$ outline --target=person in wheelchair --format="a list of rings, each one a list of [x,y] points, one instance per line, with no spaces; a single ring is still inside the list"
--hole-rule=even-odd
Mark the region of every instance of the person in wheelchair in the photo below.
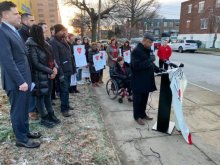
[[[116,81],[119,88],[119,89],[124,88],[122,89],[127,89],[128,95],[128,101],[132,101],[131,94],[132,96],[130,81],[131,83],[131,72],[130,67],[128,63],[124,62],[124,58],[121,56],[120,55],[117,59],[113,69],[111,78],[115,80]]]

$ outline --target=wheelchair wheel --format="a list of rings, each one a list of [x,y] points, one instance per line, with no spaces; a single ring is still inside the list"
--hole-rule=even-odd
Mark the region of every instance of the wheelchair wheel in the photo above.
[[[119,103],[123,103],[123,98],[119,98],[118,101]]]
[[[113,100],[117,98],[118,94],[118,86],[115,80],[111,79],[109,79],[106,84],[106,91],[107,93],[111,100],[112,99]]]

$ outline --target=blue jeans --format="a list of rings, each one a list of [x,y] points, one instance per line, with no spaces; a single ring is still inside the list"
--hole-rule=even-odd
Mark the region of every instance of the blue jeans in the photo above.
[[[64,79],[64,81],[60,82],[60,92],[61,108],[61,112],[64,112],[69,111],[69,90],[71,78],[71,76],[66,76],[65,74]]]

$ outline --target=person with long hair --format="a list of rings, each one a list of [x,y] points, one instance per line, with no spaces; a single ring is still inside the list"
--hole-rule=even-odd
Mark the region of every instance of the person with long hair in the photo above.
[[[103,71],[105,68],[105,67],[104,65],[104,69],[101,69],[99,72],[100,76],[99,74],[99,84],[103,84],[104,83],[103,80]],[[97,42],[97,47],[98,51],[105,51],[104,48],[104,46],[100,43],[102,42]]]
[[[106,51],[108,56],[107,63],[108,67],[109,65],[109,71],[111,76],[111,71],[112,71],[114,66],[116,62],[118,57],[119,57],[120,53],[119,51],[120,51],[118,46],[117,44],[117,40],[114,38],[112,38],[110,42],[110,45],[108,46]]]
[[[52,87],[52,80],[56,77],[57,73],[57,69],[55,66],[55,62],[51,46],[45,41],[43,30],[41,26],[37,25],[33,25],[30,30],[31,37],[27,40],[26,44],[28,52],[28,55],[31,63],[30,64],[32,67],[32,81],[34,82],[35,86],[33,90],[32,89],[32,94],[36,96],[37,98],[37,108],[40,114],[41,118],[40,124],[46,127],[51,128],[60,123],[60,120],[55,116],[54,111],[52,107],[51,97]],[[46,107],[46,112],[45,110]]]
[[[123,53],[127,51],[131,51],[131,47],[129,41],[125,41],[124,45],[122,45],[121,50],[123,56]]]
[[[99,87],[99,75],[100,77],[99,71],[96,71],[93,60],[93,56],[99,53],[99,50],[97,48],[97,43],[92,43],[92,47],[89,52],[88,61],[89,59],[89,65],[90,75],[92,83],[92,87]]]

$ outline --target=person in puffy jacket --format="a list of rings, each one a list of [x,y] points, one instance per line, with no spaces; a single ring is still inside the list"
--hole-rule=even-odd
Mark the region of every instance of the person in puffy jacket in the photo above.
[[[32,81],[35,85],[34,89],[32,90],[32,94],[37,97],[37,108],[40,114],[41,118],[41,124],[49,128],[51,128],[60,123],[60,120],[55,116],[54,111],[52,107],[51,97],[52,87],[52,80],[56,77],[57,73],[57,70],[55,61],[53,55],[51,46],[46,42],[44,36],[42,27],[38,25],[33,25],[30,30],[31,37],[26,41],[26,45],[28,52],[28,56],[32,70]],[[45,111],[44,107],[45,107],[47,111]]]
[[[163,68],[163,66],[166,71],[168,68],[168,64],[166,64],[166,61],[168,61],[172,53],[172,49],[171,48],[168,44],[168,41],[166,40],[164,40],[163,43],[162,47],[161,45],[160,48],[158,50],[157,54],[159,58],[159,68]]]

